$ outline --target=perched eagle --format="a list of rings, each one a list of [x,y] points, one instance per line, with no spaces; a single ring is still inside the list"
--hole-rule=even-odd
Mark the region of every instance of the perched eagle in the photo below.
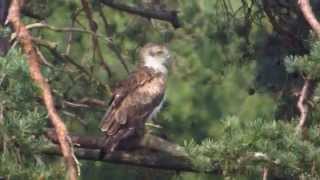
[[[120,82],[119,86],[115,88],[110,105],[100,125],[101,131],[106,135],[106,139],[103,150],[105,153],[114,151],[121,141],[128,139],[130,137],[143,135],[145,123],[148,119],[152,118],[160,109],[164,101],[168,69],[167,68],[170,63],[170,52],[164,45],[152,44],[151,43],[144,46],[140,51],[140,63],[137,69],[124,81]]]

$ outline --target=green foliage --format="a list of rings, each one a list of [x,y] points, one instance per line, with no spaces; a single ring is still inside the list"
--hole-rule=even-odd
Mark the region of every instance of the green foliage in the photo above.
[[[137,51],[144,44],[148,42],[166,43],[173,53],[174,61],[169,79],[166,105],[157,120],[162,127],[159,131],[178,144],[186,141],[185,146],[197,167],[205,171],[220,167],[224,170],[225,175],[233,175],[239,172],[248,172],[249,176],[242,179],[257,179],[262,167],[268,167],[274,172],[288,175],[303,174],[318,178],[319,171],[311,171],[313,163],[319,168],[319,133],[315,125],[319,116],[316,112],[312,112],[310,127],[306,133],[308,138],[304,139],[295,135],[295,122],[274,121],[277,104],[285,104],[281,96],[295,90],[288,84],[289,74],[285,71],[283,57],[287,56],[284,61],[289,73],[294,72],[319,79],[320,42],[314,42],[308,55],[288,55],[287,52],[293,52],[297,49],[284,47],[281,40],[276,40],[269,21],[258,2],[249,0],[237,1],[204,0],[196,1],[164,0],[160,2],[169,9],[177,9],[179,17],[183,24],[181,28],[175,29],[167,22],[131,15],[102,5],[93,0],[93,17],[98,27],[97,33],[111,37],[115,48],[122,56],[131,71],[138,62]],[[34,86],[30,79],[26,60],[15,47],[5,58],[0,58],[0,113],[2,107],[4,117],[0,123],[0,134],[1,154],[0,175],[7,175],[14,179],[38,179],[42,178],[61,179],[65,173],[59,161],[38,155],[39,147],[46,144],[41,135],[48,122],[45,109],[39,101],[40,95],[38,88]],[[99,44],[102,50],[103,60],[95,54],[91,35],[74,31],[69,55],[78,66],[62,60],[43,47],[39,47],[50,66],[42,65],[42,71],[50,84],[61,116],[71,131],[83,134],[101,134],[97,128],[105,109],[69,107],[63,103],[65,99],[72,102],[88,97],[107,101],[110,95],[108,89],[121,79],[126,78],[127,74],[120,62],[117,53],[109,46],[109,42],[99,38]],[[200,175],[184,173],[177,174],[154,170],[94,162],[82,161],[82,179],[100,179],[104,177],[111,179],[182,179],[189,180],[218,178],[211,175]],[[73,14],[81,8],[81,2],[62,0],[50,1],[30,0],[29,8],[39,16],[45,16],[45,22],[58,28],[70,27]],[[59,44],[57,50],[62,54],[66,53],[67,41],[69,33],[57,32],[45,29],[31,29],[32,36]],[[89,29],[88,22],[83,11],[79,11],[74,27]],[[123,0],[119,2],[139,7],[149,0]],[[106,28],[98,11],[101,7],[108,22]],[[108,75],[105,68],[100,65],[102,61],[108,64],[112,72],[112,76]],[[25,24],[38,22],[31,18],[24,18]],[[6,29],[0,31],[0,37],[10,32]],[[316,95],[320,95],[320,90],[316,90]],[[283,88],[274,87],[279,84]],[[318,104],[313,109],[319,109]]]
[[[29,77],[26,62],[24,58],[19,51],[12,50],[5,59],[0,57],[0,146],[1,153],[0,160],[0,174],[8,178],[15,179],[30,179],[49,178],[54,179],[63,177],[64,173],[62,166],[56,166],[50,165],[50,168],[43,157],[40,154],[40,149],[44,144],[48,144],[44,140],[42,136],[47,123],[46,113],[43,108],[36,103],[34,99],[37,95],[37,90],[33,85]]]
[[[192,141],[186,142],[185,146],[193,160],[196,166],[206,171],[215,169],[217,164],[223,169],[225,175],[231,175],[242,171],[251,174],[258,174],[263,167],[268,167],[287,176],[302,174],[315,178],[319,178],[320,174],[317,170],[313,171],[311,166],[318,167],[320,164],[320,159],[318,155],[320,151],[318,144],[319,143],[318,136],[315,132],[318,131],[317,128],[310,128],[307,133],[309,140],[305,140],[297,136],[294,124],[289,124],[278,121],[269,121],[265,119],[257,119],[253,121],[241,121],[236,117],[232,116],[221,122],[224,133],[218,137],[205,140],[199,145]]]
[[[310,54],[301,56],[295,56],[291,55],[286,57],[285,60],[286,67],[288,72],[290,73],[297,72],[301,73],[311,79],[317,79],[319,78],[320,68],[320,41],[315,41],[317,42],[312,43],[311,51]]]

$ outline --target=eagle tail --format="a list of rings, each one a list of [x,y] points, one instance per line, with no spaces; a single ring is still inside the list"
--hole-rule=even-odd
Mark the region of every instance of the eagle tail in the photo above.
[[[122,129],[120,130],[115,134],[111,136],[106,136],[100,156],[100,159],[104,159],[102,158],[107,154],[112,153],[118,146],[121,141],[122,140],[127,138],[133,135],[134,133],[134,128],[129,128],[127,129]]]

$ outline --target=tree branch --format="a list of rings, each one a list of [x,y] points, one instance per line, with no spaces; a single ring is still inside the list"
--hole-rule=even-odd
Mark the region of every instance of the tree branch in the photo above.
[[[49,24],[41,23],[33,23],[35,24],[30,24],[26,26],[27,29],[42,28],[44,28],[52,31],[59,32],[75,32],[84,33],[97,36],[98,37],[108,42],[109,40],[106,36],[90,31],[79,28],[60,28],[48,25]],[[17,34],[13,33],[11,39],[14,39],[16,35]]]
[[[305,125],[307,118],[308,113],[309,111],[309,107],[307,103],[308,99],[309,99],[310,83],[311,80],[308,78],[306,78],[304,84],[300,93],[299,100],[298,98],[297,106],[300,112],[299,124],[297,126],[297,132],[302,132],[303,129]]]
[[[156,136],[149,134],[145,134],[143,138],[138,140],[130,140],[130,142],[126,142],[126,148],[130,147],[134,147],[135,149],[139,148],[141,149],[142,148],[151,150],[155,150],[161,152],[167,153],[173,156],[178,157],[186,157],[188,156],[183,147],[179,146],[180,145],[175,144]],[[104,145],[105,137],[103,136],[89,136],[87,135],[83,136],[75,135],[71,135],[70,137],[74,145],[79,148],[94,149],[103,149]],[[50,129],[46,131],[46,137],[52,141],[53,143],[58,144],[58,138],[55,131],[51,129]]]
[[[161,20],[166,21],[171,23],[173,27],[177,28],[181,27],[177,14],[177,11],[171,11],[165,10],[161,11],[157,11],[153,9],[142,8],[134,7],[119,3],[113,0],[100,0],[102,3],[112,8],[123,11],[133,14],[148,18],[152,18]]]
[[[135,147],[136,150],[119,150],[107,155],[101,159],[101,150],[103,147],[104,141],[104,137],[84,136],[70,135],[71,139],[75,146],[75,153],[78,158],[81,159],[97,161],[103,161],[120,164],[126,164],[145,167],[169,170],[181,171],[200,172],[200,170],[196,168],[192,165],[191,161],[188,157],[183,148],[175,144],[160,138],[153,135],[147,134],[141,139],[143,140],[138,141]],[[43,148],[42,152],[48,155],[61,155],[59,149],[54,146],[54,147]],[[54,143],[58,144],[58,139],[55,132],[50,129],[46,133],[46,137]],[[220,169],[217,168],[211,172],[213,172],[221,174]]]
[[[90,8],[89,2],[86,0],[81,0],[82,5],[87,18],[89,23],[89,27],[92,32],[94,32],[93,36],[92,34],[93,53],[95,55],[96,51],[98,56],[100,63],[104,68],[107,72],[109,77],[111,77],[111,71],[108,64],[105,61],[102,54],[101,47],[100,47],[98,39],[96,35],[97,30],[98,26],[96,22],[94,21],[91,9]]]
[[[194,168],[189,160],[182,158],[177,157],[173,157],[169,155],[165,155],[155,152],[134,152],[120,151],[116,151],[100,159],[100,150],[87,149],[81,148],[75,148],[75,154],[79,159],[97,161],[101,161],[119,164],[131,165],[144,167],[161,169],[166,170],[183,171],[196,172],[200,172],[198,169]],[[50,147],[42,150],[43,153],[49,155],[62,155],[58,148],[54,147]]]
[[[320,24],[316,18],[314,14],[310,5],[310,4],[309,0],[298,0],[298,4],[306,20],[309,24],[311,27],[315,32],[320,39]]]
[[[76,67],[79,71],[83,72],[86,76],[93,80],[100,86],[104,88],[108,94],[111,94],[111,88],[106,84],[101,82],[93,77],[90,72],[86,70],[87,69],[76,62],[76,61],[72,59],[69,55],[58,52],[57,48],[58,44],[54,42],[52,42],[45,40],[36,38],[32,38],[33,42],[35,42],[37,45],[42,46],[48,49],[52,54],[52,55],[61,60],[69,63]]]
[[[184,148],[178,145],[156,136],[147,133],[142,139],[134,142],[134,147],[129,150],[117,150],[112,153],[108,154],[101,158],[101,151],[105,140],[103,136],[71,135],[71,138],[74,143],[76,156],[80,159],[87,160],[108,162],[111,163],[131,165],[159,169],[175,171],[180,171],[202,173],[209,173],[217,175],[222,175],[223,171],[220,165],[216,162],[212,162],[213,165],[211,169],[205,170],[201,170],[193,165],[189,155],[185,152]],[[260,152],[247,152],[235,162],[240,165],[249,161],[262,161],[268,164],[275,166],[281,165],[279,160],[274,160],[264,153]],[[47,155],[61,155],[61,153],[56,146],[51,146],[49,147],[43,148],[41,152]],[[46,137],[54,143],[57,144],[58,140],[55,133],[52,129],[46,130]],[[271,175],[280,179],[284,179],[284,176],[275,172]],[[263,171],[264,175],[271,174],[270,172]]]
[[[69,137],[67,129],[61,118],[57,112],[55,108],[53,97],[51,92],[50,87],[46,79],[42,76],[40,68],[40,58],[36,52],[33,46],[32,42],[32,38],[30,34],[25,26],[22,22],[20,18],[21,14],[21,8],[24,3],[24,0],[12,0],[7,20],[11,24],[13,29],[16,33],[18,41],[19,41],[24,52],[28,60],[30,75],[34,82],[38,85],[42,92],[42,97],[48,112],[51,122],[55,128],[56,133],[57,133],[61,151],[65,159],[67,165],[69,178],[72,180],[76,180],[78,175],[78,170],[77,161],[75,158],[72,145]]]

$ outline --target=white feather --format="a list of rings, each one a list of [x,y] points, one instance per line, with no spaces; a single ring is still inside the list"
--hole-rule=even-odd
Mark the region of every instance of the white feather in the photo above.
[[[153,69],[158,72],[160,72],[164,74],[167,74],[168,71],[165,65],[164,66],[164,62],[165,60],[162,61],[162,60],[154,58],[150,56],[149,56],[147,57],[146,58],[144,64],[145,67],[148,67]]]

